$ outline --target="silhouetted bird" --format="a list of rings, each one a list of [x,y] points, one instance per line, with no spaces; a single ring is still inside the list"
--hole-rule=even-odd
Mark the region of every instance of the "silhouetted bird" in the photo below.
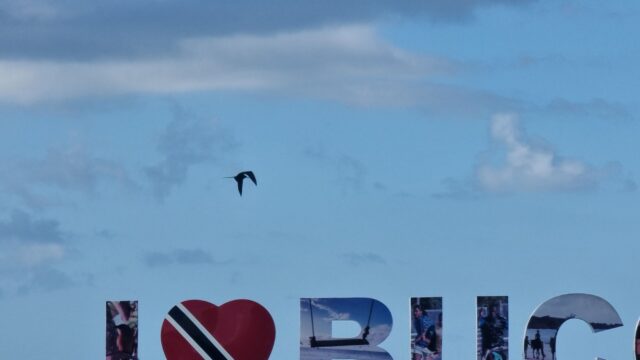
[[[239,193],[242,195],[243,181],[243,180],[248,177],[257,187],[257,181],[255,176],[253,172],[251,171],[245,171],[237,174],[236,176],[232,177],[226,177],[229,178],[233,178],[237,183]]]

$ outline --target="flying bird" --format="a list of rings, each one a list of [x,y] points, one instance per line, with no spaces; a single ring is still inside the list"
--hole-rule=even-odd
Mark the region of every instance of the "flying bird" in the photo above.
[[[236,176],[232,177],[225,177],[228,178],[232,178],[237,182],[238,190],[241,196],[242,196],[243,181],[245,178],[249,178],[257,187],[257,181],[255,176],[253,172],[251,171],[245,171],[238,173]]]

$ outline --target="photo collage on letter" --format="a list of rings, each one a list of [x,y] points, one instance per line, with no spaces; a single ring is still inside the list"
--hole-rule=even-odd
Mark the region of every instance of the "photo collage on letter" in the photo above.
[[[587,294],[566,294],[552,298],[538,307],[530,318],[528,323],[524,341],[524,359],[556,360],[556,345],[558,331],[563,323],[569,320],[578,319],[588,323],[595,333],[597,332],[622,326],[622,321],[612,305],[602,298]],[[636,345],[636,356],[638,350]]]
[[[477,299],[477,360],[508,360],[508,296],[479,296]]]
[[[442,310],[442,297],[420,297],[418,298],[411,298],[411,360],[442,360],[442,331],[443,327]]]
[[[376,300],[368,298],[300,298],[300,317],[301,323],[300,336],[300,360],[321,360],[342,359],[365,360],[392,360],[391,356],[382,348],[377,346],[390,335],[392,327],[392,317],[388,308],[382,303]],[[356,324],[359,329],[353,328],[353,332],[344,337],[333,333],[335,324],[340,322]]]
[[[636,327],[635,346],[635,352],[636,360],[640,360],[640,321],[639,321]]]
[[[106,360],[138,360],[138,301],[106,301]]]

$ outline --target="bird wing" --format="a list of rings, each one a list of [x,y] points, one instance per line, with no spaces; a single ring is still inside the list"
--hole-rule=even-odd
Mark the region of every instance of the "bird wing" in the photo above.
[[[239,193],[242,197],[243,178],[242,180],[242,178],[240,179],[236,179],[237,184]]]
[[[253,172],[251,171],[248,171],[244,172],[244,174],[251,179],[253,183],[257,186],[257,181],[255,176]]]

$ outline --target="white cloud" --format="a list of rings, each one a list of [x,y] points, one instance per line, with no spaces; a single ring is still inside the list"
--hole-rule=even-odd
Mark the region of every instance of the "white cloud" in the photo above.
[[[596,171],[584,163],[576,160],[564,159],[551,149],[535,144],[524,136],[518,124],[517,116],[513,114],[498,114],[493,117],[491,127],[491,136],[493,140],[504,148],[504,160],[502,164],[496,165],[485,163],[479,165],[476,171],[476,178],[479,184],[484,190],[492,192],[531,191],[570,190],[593,186],[598,176]]]
[[[62,0],[0,0],[0,56],[9,58],[68,59],[148,57],[172,52],[182,39],[200,36],[227,36],[231,34],[270,34],[299,31],[321,27],[362,23],[375,24],[381,20],[409,18],[422,21],[449,22],[465,22],[473,18],[476,11],[484,7],[503,5],[514,8],[523,6],[536,0],[445,0],[411,1],[379,0],[374,1],[348,0],[309,3],[297,0],[266,1],[262,0],[211,1],[193,0],[171,1],[164,0],[110,1]]]
[[[431,194],[436,198],[465,199],[477,199],[481,194],[527,192],[543,192],[592,190],[599,186],[608,184],[627,192],[637,191],[637,184],[631,175],[626,173],[622,165],[614,161],[599,166],[561,156],[550,146],[543,141],[535,140],[527,136],[519,123],[517,115],[512,113],[502,113],[493,115],[490,131],[492,145],[489,150],[481,153],[481,159],[476,165],[472,176],[460,179],[450,177],[443,179],[444,190]]]
[[[450,72],[455,67],[450,62],[431,57],[409,53],[379,38],[374,29],[368,26],[346,26],[260,36],[256,35],[239,35],[211,38],[192,38],[180,41],[176,54],[155,58],[133,58],[125,60],[0,60],[0,101],[23,104],[57,101],[96,96],[113,96],[131,94],[154,94],[220,90],[278,91],[333,99],[362,104],[400,104],[419,101],[413,89],[429,75]]]
[[[317,299],[312,299],[312,306],[317,309],[325,310],[328,315],[322,319],[327,321],[342,320],[351,320],[351,314],[347,312],[339,312],[328,306],[323,304]]]

